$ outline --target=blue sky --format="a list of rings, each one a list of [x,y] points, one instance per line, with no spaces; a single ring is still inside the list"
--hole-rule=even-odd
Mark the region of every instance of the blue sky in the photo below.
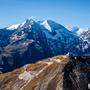
[[[32,16],[39,19],[50,19],[60,23],[61,24],[67,26],[75,26],[86,27],[90,27],[90,0],[0,0],[0,27],[9,26],[9,25],[23,22],[23,21],[31,16]]]

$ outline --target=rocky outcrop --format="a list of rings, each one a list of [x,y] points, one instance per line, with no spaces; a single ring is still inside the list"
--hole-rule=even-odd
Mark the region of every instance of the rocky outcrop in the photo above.
[[[64,90],[89,90],[90,88],[88,86],[90,83],[90,57],[70,57],[71,60],[68,62],[64,68],[64,79],[63,84],[64,82],[63,86]]]
[[[34,64],[30,64],[26,65],[25,66],[8,73],[0,74],[0,90],[87,90],[88,88],[88,84],[90,83],[89,78],[90,80],[90,60],[89,62],[90,58],[88,57],[75,57],[61,56],[57,56],[55,57],[46,59],[38,62]]]

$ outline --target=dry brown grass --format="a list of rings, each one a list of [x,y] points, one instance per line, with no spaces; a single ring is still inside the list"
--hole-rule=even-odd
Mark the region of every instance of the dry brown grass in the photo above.
[[[60,77],[60,73],[62,73],[63,66],[64,68],[65,62],[66,64],[68,60],[68,56],[67,58],[63,56],[58,56],[51,58],[52,60],[51,62],[49,59],[43,60],[45,61],[40,61],[34,64],[28,64],[26,68],[27,72],[30,71],[35,71],[37,75],[28,82],[23,81],[18,78],[19,75],[25,71],[26,70],[22,67],[11,72],[3,74],[0,74],[0,90],[13,90],[13,88],[16,88],[18,90],[18,89],[20,90],[21,87],[22,89],[23,90],[34,90],[36,88],[37,88],[36,90],[40,90],[38,89],[44,87],[48,89],[46,90],[50,90],[52,89],[51,88],[54,84],[56,88],[57,86],[58,88],[58,84],[61,78],[62,78],[62,74],[61,75]],[[57,59],[58,60],[62,61],[59,63],[57,63]],[[52,90],[56,90],[54,88]],[[56,62],[54,61],[53,60],[56,60]],[[17,85],[19,86],[14,86]],[[51,63],[52,62],[54,63]],[[37,74],[38,73],[40,74]]]

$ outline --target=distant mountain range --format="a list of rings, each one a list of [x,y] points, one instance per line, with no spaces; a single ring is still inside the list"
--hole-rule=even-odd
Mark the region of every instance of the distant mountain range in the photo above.
[[[51,20],[40,21],[36,21],[32,19],[27,19],[26,21],[20,24],[13,25],[9,27],[1,29],[0,30],[0,71],[6,72],[7,71],[12,70],[19,67],[24,65],[28,63],[33,63],[41,59],[50,57],[58,55],[64,55],[69,53],[70,54],[76,56],[90,56],[90,29],[87,29],[83,30],[75,27],[71,28],[67,28]]]

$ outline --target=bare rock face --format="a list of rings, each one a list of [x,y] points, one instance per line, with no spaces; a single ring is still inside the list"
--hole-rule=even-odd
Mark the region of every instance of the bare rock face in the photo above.
[[[0,75],[0,90],[87,90],[88,88],[88,84],[90,83],[89,78],[90,80],[90,58],[88,57],[76,57],[60,56],[56,56],[56,57],[45,59],[47,60],[38,61],[37,63],[33,64],[29,64],[22,67],[11,72],[5,73],[3,74],[2,72]]]
[[[90,83],[90,57],[70,57],[71,60],[68,62],[64,68],[64,77],[63,86],[64,90],[89,90],[90,88],[90,87],[88,87]]]

